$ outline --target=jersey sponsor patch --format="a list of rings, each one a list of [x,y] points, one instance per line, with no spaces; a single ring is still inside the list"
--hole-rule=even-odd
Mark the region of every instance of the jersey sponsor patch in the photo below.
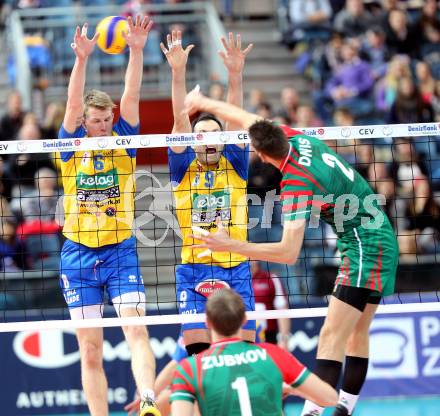
[[[199,224],[208,225],[214,223],[219,216],[222,221],[229,221],[231,218],[231,203],[230,192],[221,190],[223,191],[212,192],[211,194],[202,194],[194,193],[192,196],[192,224]]]
[[[120,197],[120,195],[118,174],[116,168],[103,173],[97,173],[93,175],[88,175],[82,172],[79,172],[76,178],[77,198],[78,201],[87,202],[93,201],[94,202],[99,202],[107,199]]]
[[[210,280],[206,280],[201,282],[195,287],[195,291],[200,294],[206,297],[208,297],[215,292],[221,289],[230,288],[230,286],[227,282],[220,280],[216,279],[212,279]]]

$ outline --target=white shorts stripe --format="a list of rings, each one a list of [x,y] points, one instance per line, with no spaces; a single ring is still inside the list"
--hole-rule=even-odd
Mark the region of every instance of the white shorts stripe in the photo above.
[[[362,244],[360,238],[359,238],[357,230],[354,228],[353,230],[356,238],[358,242],[359,248],[359,266],[357,283],[357,287],[360,287],[362,274],[362,269],[363,255]]]

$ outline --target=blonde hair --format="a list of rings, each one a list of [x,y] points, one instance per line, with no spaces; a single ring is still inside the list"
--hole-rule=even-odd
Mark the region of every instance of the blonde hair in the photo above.
[[[87,92],[84,98],[84,115],[86,116],[89,108],[94,107],[99,109],[104,110],[111,108],[112,109],[116,107],[110,96],[106,93],[102,91],[93,89]]]

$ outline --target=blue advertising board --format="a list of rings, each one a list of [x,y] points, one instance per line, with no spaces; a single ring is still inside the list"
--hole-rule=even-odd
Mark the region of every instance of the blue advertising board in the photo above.
[[[73,328],[63,330],[34,330],[15,333],[0,333],[1,356],[0,371],[2,378],[2,387],[0,391],[1,415],[18,416],[88,413],[85,398],[81,387],[78,345]],[[104,365],[108,380],[108,403],[111,411],[120,411],[134,396],[135,388],[130,367],[130,353],[120,328],[106,328],[104,332]],[[179,329],[178,325],[150,326],[151,345],[157,361],[158,371],[168,362],[175,349]],[[54,315],[51,319],[58,318]]]
[[[424,312],[420,313],[394,314],[390,315],[379,315],[373,321],[370,332],[370,363],[367,381],[363,390],[363,396],[381,397],[386,396],[407,396],[436,395],[440,394],[440,312]]]
[[[80,381],[79,353],[74,330],[60,330],[42,331],[38,330],[0,334],[1,357],[0,368],[3,383],[0,390],[1,414],[12,416],[46,415],[88,413]],[[372,323],[370,347],[371,353],[369,374],[361,395],[368,397],[433,395],[440,393],[440,312],[424,312],[420,313],[390,314],[378,315]],[[128,347],[119,328],[109,328],[104,330],[104,364],[109,383],[108,400],[111,411],[121,411],[126,403],[132,400],[135,389],[130,367],[130,355]],[[292,336],[289,342],[289,350],[309,368],[313,369],[319,332],[324,318],[306,318],[292,320]],[[156,358],[158,371],[169,361],[175,349],[179,325],[160,325],[149,327],[152,348]]]

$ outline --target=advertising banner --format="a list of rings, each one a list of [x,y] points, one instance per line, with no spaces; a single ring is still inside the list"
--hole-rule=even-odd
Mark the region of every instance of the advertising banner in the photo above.
[[[15,333],[0,333],[1,356],[0,369],[3,380],[0,396],[2,405],[1,414],[19,416],[88,413],[80,379],[79,353],[74,329],[58,330],[34,330]],[[377,315],[371,328],[370,350],[371,354],[368,378],[362,392],[363,397],[439,395],[440,387],[440,313],[436,312]],[[121,411],[124,405],[132,399],[135,389],[130,367],[130,353],[120,328],[105,328],[104,333],[104,364],[109,384],[108,399],[111,411]],[[289,342],[289,350],[313,371],[319,332],[324,318],[305,318],[292,320],[292,336]],[[149,328],[152,348],[156,358],[158,371],[169,361],[175,349],[179,325],[154,325]]]
[[[0,414],[11,416],[88,413],[85,398],[81,387],[78,345],[73,328],[62,330],[26,331],[15,333],[0,333],[1,356],[0,365],[0,374],[2,374],[2,386],[0,393],[2,408]],[[111,411],[120,411],[134,396],[135,388],[130,366],[130,351],[120,328],[105,328],[104,333],[104,365],[108,380],[108,403]],[[175,349],[179,329],[179,325],[156,325],[149,328],[152,348],[157,361],[158,371],[168,362]]]

